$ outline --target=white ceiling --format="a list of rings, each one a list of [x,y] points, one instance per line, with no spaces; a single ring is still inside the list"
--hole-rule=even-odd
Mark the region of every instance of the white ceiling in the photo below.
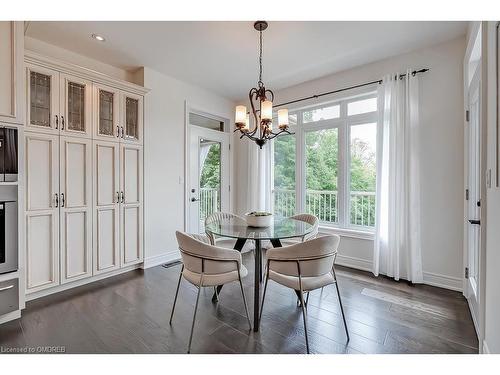
[[[258,34],[253,28],[253,22],[166,22],[100,21],[96,22],[29,22],[27,35],[118,67],[129,70],[144,66],[213,91],[225,97],[236,100],[245,97],[249,89],[257,84],[258,76]],[[467,22],[347,22],[269,22],[269,27],[264,33],[264,81],[267,87],[276,90],[343,70],[455,38],[466,33]],[[89,37],[93,32],[102,35],[107,39],[103,44]]]

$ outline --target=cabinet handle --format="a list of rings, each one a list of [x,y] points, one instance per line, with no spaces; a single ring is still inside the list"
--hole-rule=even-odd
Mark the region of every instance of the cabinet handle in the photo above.
[[[124,138],[124,129],[122,125],[121,130],[121,137]]]
[[[120,136],[120,127],[118,126],[116,126],[117,130],[117,138],[121,137]]]
[[[59,206],[59,202],[58,195],[59,194],[55,193],[55,208],[58,208]]]
[[[61,115],[61,130],[64,130],[65,120],[64,121],[64,116]]]
[[[117,199],[116,203],[120,203],[120,192],[117,191],[116,193],[117,195]]]
[[[121,193],[121,203],[125,203],[125,198],[123,190]]]
[[[3,291],[5,291],[13,288],[14,286],[15,285],[10,285],[2,288],[0,288],[0,292]]]
[[[55,115],[55,129],[58,129],[59,122],[59,118],[58,115]]]
[[[65,197],[64,193],[61,193],[61,207],[65,207]]]

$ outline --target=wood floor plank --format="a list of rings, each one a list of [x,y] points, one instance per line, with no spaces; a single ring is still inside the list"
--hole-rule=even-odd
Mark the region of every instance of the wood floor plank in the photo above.
[[[138,270],[29,302],[20,319],[0,326],[0,347],[23,348],[34,346],[64,346],[66,351],[72,353],[186,353],[196,298],[197,289],[186,281],[182,281],[172,326],[169,322],[180,266],[166,268],[160,266],[145,270]],[[478,353],[478,343],[466,301],[460,293],[422,285],[411,285],[381,277],[377,278],[366,272],[338,267],[337,276],[351,339],[347,343],[336,289],[333,285],[311,293],[307,310],[308,328],[311,353]],[[249,330],[239,286],[236,282],[223,287],[218,304],[211,301],[213,289],[202,288],[193,338],[192,353],[306,353],[305,334],[301,311],[294,292],[271,281],[268,287],[260,332]],[[245,253],[242,258],[250,273],[243,281],[244,288],[251,315],[253,310],[253,253]],[[363,289],[371,289],[373,293],[363,293]]]

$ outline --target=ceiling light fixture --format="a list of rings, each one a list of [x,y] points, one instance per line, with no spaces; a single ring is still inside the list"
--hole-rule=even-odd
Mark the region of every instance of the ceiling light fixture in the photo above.
[[[268,26],[267,21],[258,21],[254,23],[254,27],[259,33],[259,78],[257,88],[252,88],[249,93],[249,98],[251,107],[255,122],[252,130],[249,129],[249,116],[245,105],[240,105],[236,106],[235,117],[235,132],[239,130],[241,134],[240,139],[246,137],[254,141],[261,149],[266,142],[282,134],[294,134],[288,131],[289,124],[288,109],[280,109],[278,112],[278,124],[279,132],[272,132],[272,103],[274,99],[274,93],[270,90],[265,88],[262,78],[262,58],[263,44],[262,31],[266,30]],[[258,103],[260,109],[256,109],[254,102]]]
[[[102,42],[104,42],[106,40],[103,36],[96,34],[92,34],[91,37],[96,40]]]

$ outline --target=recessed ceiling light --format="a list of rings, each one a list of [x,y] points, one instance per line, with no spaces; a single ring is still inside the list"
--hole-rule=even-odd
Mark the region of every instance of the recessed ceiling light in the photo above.
[[[92,38],[101,42],[104,42],[105,40],[106,39],[102,36],[97,34],[92,34],[91,36]]]

